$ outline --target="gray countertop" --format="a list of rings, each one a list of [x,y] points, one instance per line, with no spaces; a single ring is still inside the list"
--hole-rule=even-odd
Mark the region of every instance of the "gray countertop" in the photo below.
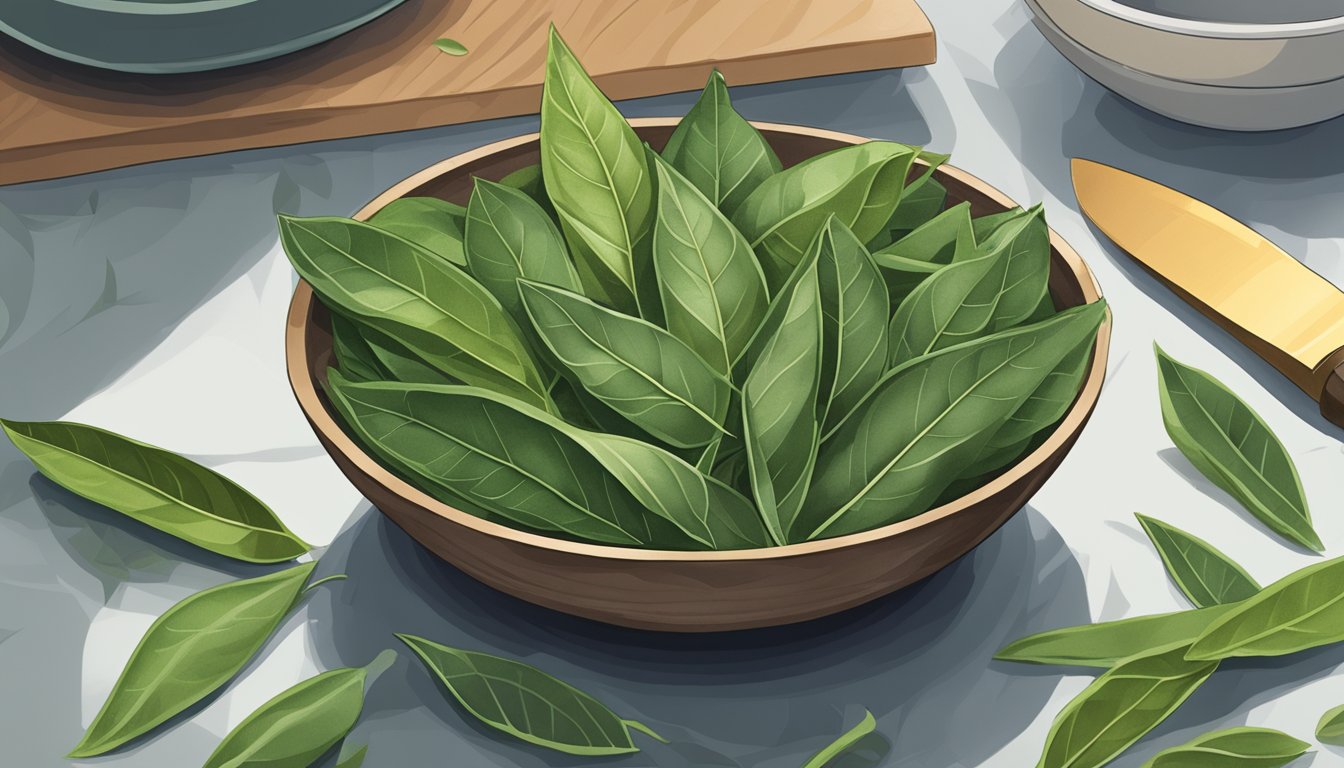
[[[1151,343],[1222,378],[1267,418],[1296,459],[1328,554],[1344,553],[1341,437],[1287,381],[1140,272],[1081,219],[1071,190],[1067,158],[1083,156],[1134,170],[1205,199],[1252,225],[1327,276],[1344,281],[1344,120],[1278,134],[1240,136],[1186,127],[1130,106],[1087,80],[1046,44],[1014,0],[924,0],[940,36],[938,63],[925,69],[869,73],[736,89],[736,104],[750,118],[812,125],[929,146],[1024,203],[1045,201],[1050,222],[1093,267],[1117,317],[1109,375],[1097,412],[1068,460],[1021,514],[969,556],[918,586],[843,615],[793,628],[708,637],[669,636],[615,629],[535,608],[482,587],[424,551],[356,494],[321,450],[292,399],[282,364],[282,328],[294,277],[276,241],[274,211],[347,215],[394,182],[439,159],[537,127],[533,117],[156,164],[0,191],[0,407],[5,417],[88,421],[183,453],[233,477],[265,499],[301,537],[327,546],[318,572],[350,575],[315,592],[235,684],[154,737],[98,764],[174,768],[201,763],[222,735],[270,695],[322,669],[368,663],[399,631],[523,659],[582,687],[673,741],[605,765],[793,768],[870,709],[879,719],[878,759],[850,758],[836,765],[1021,767],[1034,764],[1053,717],[1089,677],[990,661],[997,647],[1024,634],[1057,626],[1183,608],[1132,513],[1155,515],[1211,540],[1265,583],[1314,560],[1276,540],[1195,472],[1171,445],[1161,426]],[[152,618],[194,590],[261,571],[202,553],[75,497],[36,474],[8,442],[0,446],[0,731],[8,766],[61,766]],[[598,761],[560,756],[500,738],[465,719],[404,653],[373,687],[353,740],[369,742],[367,766],[580,766]],[[1136,767],[1154,752],[1208,730],[1246,723],[1279,728],[1308,740],[1321,712],[1344,701],[1343,647],[1278,659],[1228,664],[1164,725],[1115,765]],[[623,103],[630,116],[681,115],[694,93]],[[1344,753],[1322,748],[1301,765],[1344,765]]]

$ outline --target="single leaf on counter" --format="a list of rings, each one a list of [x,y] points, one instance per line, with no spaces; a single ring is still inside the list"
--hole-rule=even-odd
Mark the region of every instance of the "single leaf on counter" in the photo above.
[[[517,279],[521,277],[575,291],[581,290],[579,277],[570,261],[563,237],[548,214],[527,194],[511,187],[477,178],[468,207],[465,240],[467,266],[472,275],[495,296],[521,327],[528,327],[529,322],[520,297]]]
[[[1293,460],[1262,418],[1211,374],[1181,364],[1156,347],[1162,415],[1166,430],[1178,449],[1205,477],[1239,501],[1249,512],[1280,536],[1319,553],[1322,544],[1312,525],[1307,502]]]
[[[233,678],[246,665],[295,606],[316,564],[307,563],[256,578],[225,583],[193,594],[174,605],[153,623],[136,647],[106,701],[69,758],[84,758],[104,754],[146,733],[202,699]]]
[[[391,467],[420,481],[423,488],[450,504],[460,497],[503,518],[532,529],[564,533],[592,542],[677,549],[699,548],[696,543],[649,513],[586,450],[567,435],[568,425],[542,411],[478,388],[387,383],[355,384],[329,373],[334,405],[360,437]]]
[[[1218,661],[1189,661],[1184,657],[1189,645],[1174,645],[1125,659],[1099,677],[1067,705],[1055,719],[1037,768],[1098,768],[1108,763],[1159,724],[1193,693],[1216,669]]]
[[[926,511],[965,467],[972,463],[995,432],[1077,345],[1094,336],[1107,311],[1104,301],[1067,310],[1040,324],[1015,328],[912,361],[889,372],[853,412],[823,440],[809,494],[798,523],[809,539],[852,533],[903,520]]]
[[[866,736],[875,731],[876,721],[871,712],[865,709],[865,716],[860,722],[817,753],[804,764],[803,768],[823,768]]]
[[[460,705],[482,723],[529,743],[570,754],[585,756],[617,755],[638,752],[631,731],[637,731],[663,742],[647,725],[622,718],[593,697],[530,665],[496,656],[449,647],[416,636],[397,634]]]
[[[696,468],[674,454],[639,440],[608,434],[570,429],[569,435],[588,450],[645,508],[702,545],[715,550],[748,549],[769,546],[771,542],[760,516],[749,500],[722,482],[702,474]]]
[[[1322,715],[1316,730],[1316,738],[1323,743],[1339,746],[1344,746],[1344,705],[1340,705],[1329,710]]]
[[[818,412],[822,433],[828,432],[849,414],[885,372],[889,333],[889,296],[883,277],[866,248],[843,223],[831,218],[817,240],[817,275],[823,319],[822,370]]]
[[[310,546],[292,533],[266,505],[227,477],[174,453],[92,426],[69,422],[20,422],[0,419],[0,424],[18,449],[30,458],[42,475],[72,492],[187,542],[224,556],[255,563],[275,563],[291,560],[308,551]]]
[[[1250,727],[1237,727],[1204,734],[1184,744],[1164,750],[1145,763],[1143,768],[1282,768],[1307,752],[1311,745],[1274,729]]]
[[[890,245],[874,252],[874,259],[882,265],[884,256],[942,265],[951,264],[960,255],[962,260],[972,257],[976,244],[972,231],[972,222],[969,203],[962,203],[942,212]]]
[[[900,305],[891,321],[890,361],[893,366],[935,351],[979,338],[1018,325],[1034,311],[1046,291],[1049,272],[1048,232],[1039,205],[1031,214],[1004,225],[981,249],[983,255],[946,266],[918,285]]]
[[[667,330],[680,339],[725,378],[763,318],[769,301],[764,275],[750,246],[709,199],[655,155],[650,155],[657,175],[657,215],[653,238],[653,254]]]
[[[384,369],[378,358],[365,339],[356,323],[338,314],[330,314],[332,346],[338,369],[349,378],[359,381],[372,381],[385,380],[390,377],[390,373]]]
[[[663,151],[663,157],[725,215],[731,215],[744,199],[766,178],[781,170],[780,161],[760,132],[733,109],[726,84],[721,74],[713,70],[698,101],[679,123]]]
[[[550,407],[542,377],[519,330],[495,297],[458,267],[405,240],[359,222],[333,217],[303,219],[281,216],[280,220],[281,242],[294,267],[327,305],[387,334],[440,371],[464,382],[502,392],[539,407]]]
[[[782,545],[793,540],[790,532],[809,488],[819,437],[817,417],[819,388],[821,384],[823,313],[819,291],[818,258],[816,252],[805,261],[810,267],[779,295],[786,304],[781,321],[760,352],[742,387],[742,424],[752,489],[761,515],[775,543]]]
[[[347,754],[344,747],[337,761],[336,768],[361,768],[367,754],[368,749],[368,745],[362,745],[352,750]]]
[[[1135,515],[1159,553],[1171,578],[1196,607],[1206,607],[1236,602],[1252,597],[1261,588],[1241,567],[1207,542],[1167,523],[1142,515]]]
[[[889,142],[873,141],[825,152],[766,178],[737,208],[731,219],[759,255],[771,291],[778,291],[802,259],[828,218],[834,215],[865,243],[878,234],[900,202],[906,174],[917,151],[913,148]]]
[[[402,197],[391,202],[370,217],[368,223],[413,243],[459,266],[465,266],[464,239],[466,220],[466,209],[459,205],[432,197]]]
[[[578,294],[531,281],[519,281],[524,303],[536,331],[553,355],[588,392],[644,430],[678,448],[702,447],[721,432],[731,396],[731,384],[678,338],[647,321],[607,309]]]
[[[205,763],[204,768],[307,768],[343,738],[355,724],[363,708],[367,668],[341,668],[317,675],[282,692],[263,704],[227,734]]]
[[[1320,646],[1344,641],[1344,592],[1338,586],[1344,582],[1344,558],[1337,558],[1301,569],[1265,587],[1211,624],[1196,640],[1188,655],[1193,659],[1212,659],[1285,655]]]
[[[458,41],[448,38],[440,38],[435,41],[434,46],[442,52],[454,56],[464,56],[469,52],[467,48]]]
[[[652,222],[654,191],[644,147],[618,110],[599,90],[552,26],[550,34],[541,108],[540,146],[542,173],[549,196],[557,212],[585,284],[585,292],[628,314],[650,314],[646,292],[657,289],[650,277],[652,269],[648,238]]]
[[[1191,643],[1214,621],[1230,612],[1232,604],[1208,608],[1150,615],[1049,630],[1019,639],[1005,646],[995,654],[994,659],[1020,663],[1109,668],[1125,658],[1140,654],[1154,647]]]

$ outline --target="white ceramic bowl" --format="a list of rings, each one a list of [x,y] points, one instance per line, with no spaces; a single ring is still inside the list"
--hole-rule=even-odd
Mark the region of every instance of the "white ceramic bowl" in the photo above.
[[[1344,78],[1344,7],[1331,18],[1285,23],[1240,23],[1231,19],[1257,18],[1276,11],[1285,19],[1319,16],[1305,0],[1126,0],[1127,5],[1116,0],[1035,0],[1037,7],[1073,41],[1096,54],[1124,66],[1170,80],[1245,88],[1277,88],[1321,83]],[[1186,17],[1156,13],[1143,7],[1171,12],[1184,9]],[[1204,18],[1215,14],[1225,20],[1213,21]],[[1245,10],[1254,1],[1255,9]]]
[[[1241,131],[1268,131],[1304,126],[1344,115],[1344,77],[1319,82],[1276,87],[1251,87],[1203,83],[1141,71],[1136,65],[1112,59],[1081,43],[1071,29],[1064,28],[1042,7],[1047,4],[1072,3],[1096,3],[1102,0],[1024,0],[1033,13],[1036,25],[1049,42],[1085,74],[1117,94],[1145,108],[1179,121],[1212,128]],[[1340,48],[1334,56],[1344,55],[1344,37],[1334,40]]]

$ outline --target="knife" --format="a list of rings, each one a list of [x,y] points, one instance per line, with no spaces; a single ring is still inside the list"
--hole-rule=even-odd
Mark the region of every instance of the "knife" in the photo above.
[[[1169,288],[1253,350],[1319,403],[1323,417],[1344,427],[1344,292],[1254,231],[1211,206],[1145,178],[1089,160],[1072,159],[1072,174],[1076,195],[1083,213],[1106,235]]]

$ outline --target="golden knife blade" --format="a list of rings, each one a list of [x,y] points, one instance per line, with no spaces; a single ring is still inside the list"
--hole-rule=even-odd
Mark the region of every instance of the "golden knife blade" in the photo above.
[[[1088,160],[1072,160],[1073,183],[1081,209],[1101,231],[1180,296],[1234,335],[1321,404],[1323,415],[1344,426],[1344,372],[1335,369],[1344,363],[1344,293],[1256,232],[1213,207],[1143,177]]]

